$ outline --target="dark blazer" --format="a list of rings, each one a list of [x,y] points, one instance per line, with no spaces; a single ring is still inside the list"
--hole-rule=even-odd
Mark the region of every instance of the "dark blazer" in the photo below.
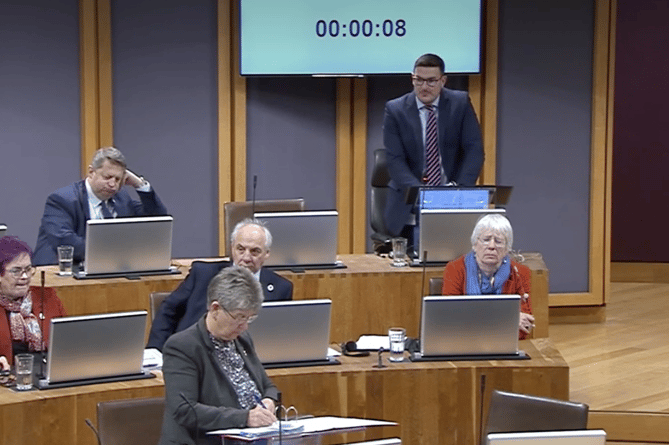
[[[386,227],[391,235],[398,236],[408,220],[413,205],[405,203],[406,190],[410,187],[422,185],[423,172],[425,168],[423,134],[415,93],[411,92],[386,103],[383,125],[383,135],[384,145],[387,151],[387,161],[391,180],[389,184],[387,203],[384,215]],[[443,168],[449,181],[454,181],[460,185],[470,186],[475,184],[483,164],[484,154],[480,127],[467,92],[442,88],[438,108],[438,123],[439,145]]]
[[[161,304],[152,323],[147,348],[156,348],[161,350],[167,339],[176,332],[182,331],[195,323],[207,310],[207,297],[206,293],[210,280],[223,268],[230,266],[231,262],[225,261],[210,262],[194,261],[189,273],[185,280]],[[265,301],[272,301],[291,300],[293,287],[291,282],[268,269],[262,268],[260,272],[260,281],[264,290]]]
[[[72,245],[74,249],[74,261],[78,262],[84,260],[86,223],[90,216],[85,180],[82,180],[57,190],[47,198],[35,249],[32,260],[33,265],[40,265],[57,264],[57,245]],[[133,200],[127,190],[121,188],[114,198],[114,208],[119,217],[148,216],[158,216],[167,215],[167,210],[154,191],[146,192],[137,192],[141,201]]]
[[[164,347],[162,371],[165,383],[166,406],[163,422],[160,445],[175,444],[195,444],[197,439],[199,444],[221,444],[220,437],[204,435],[208,431],[230,428],[242,428],[246,426],[249,411],[241,408],[233,386],[216,361],[214,346],[209,336],[203,315],[196,324],[170,337]],[[246,369],[263,397],[278,400],[278,391],[267,375],[256,353],[250,336],[245,332],[233,341],[245,364]]]

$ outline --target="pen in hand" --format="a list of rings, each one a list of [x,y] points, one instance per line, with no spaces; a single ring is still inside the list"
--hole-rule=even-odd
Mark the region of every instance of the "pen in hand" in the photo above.
[[[256,404],[261,406],[262,408],[267,409],[267,408],[264,404],[261,399],[258,395],[254,395],[255,400]]]

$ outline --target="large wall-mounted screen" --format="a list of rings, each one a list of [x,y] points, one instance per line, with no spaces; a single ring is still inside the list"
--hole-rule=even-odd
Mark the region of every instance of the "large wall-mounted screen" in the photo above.
[[[447,74],[467,74],[480,72],[481,24],[481,0],[438,0],[426,1],[386,0],[240,0],[240,69],[242,75],[348,75],[393,74],[410,72],[416,58],[425,53],[436,53],[445,60]]]

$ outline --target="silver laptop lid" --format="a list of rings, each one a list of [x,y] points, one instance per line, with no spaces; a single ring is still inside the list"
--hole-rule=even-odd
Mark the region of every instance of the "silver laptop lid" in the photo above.
[[[118,376],[142,373],[142,367],[147,311],[134,311],[132,312],[114,313],[55,318],[51,320],[46,379],[50,382],[62,382],[113,376]]]
[[[518,352],[518,330],[520,314],[520,295],[478,295],[476,296],[427,296],[423,298],[421,320],[421,335],[420,339],[421,353],[425,356],[514,354]]]
[[[322,265],[335,264],[337,248],[338,211],[306,211],[299,212],[255,213],[255,217],[265,222],[272,235],[273,240],[269,258],[265,261],[264,266],[311,265]]]
[[[428,255],[428,262],[445,262],[453,260],[469,252],[472,248],[471,235],[478,219],[483,215],[492,213],[505,214],[505,209],[480,209],[464,210],[454,209],[442,210],[422,209],[420,214],[419,231],[420,252],[427,251]]]
[[[275,363],[326,360],[329,343],[331,307],[331,299],[318,299],[316,300],[304,300],[281,302],[268,302],[263,304],[257,319],[249,326],[248,330],[253,340],[256,351],[262,363]]]
[[[6,235],[7,227],[5,224],[0,224],[0,237],[2,237]]]
[[[606,434],[604,430],[578,430],[576,431],[533,432],[513,433],[492,433],[488,435],[488,444],[491,445],[605,445],[606,441]]]
[[[155,217],[119,218],[112,219],[88,220],[87,225],[84,270],[86,274],[98,274],[126,272],[156,271],[169,269],[171,260],[173,218],[169,216],[159,216]]]

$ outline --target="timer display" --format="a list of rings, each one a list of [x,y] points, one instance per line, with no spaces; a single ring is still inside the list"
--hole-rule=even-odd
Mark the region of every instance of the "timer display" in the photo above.
[[[242,75],[354,75],[410,73],[416,58],[425,53],[436,53],[445,60],[448,73],[478,73],[480,68],[481,16],[481,0],[437,0],[415,3],[404,0],[338,0],[334,1],[312,0],[240,0],[240,66]]]

